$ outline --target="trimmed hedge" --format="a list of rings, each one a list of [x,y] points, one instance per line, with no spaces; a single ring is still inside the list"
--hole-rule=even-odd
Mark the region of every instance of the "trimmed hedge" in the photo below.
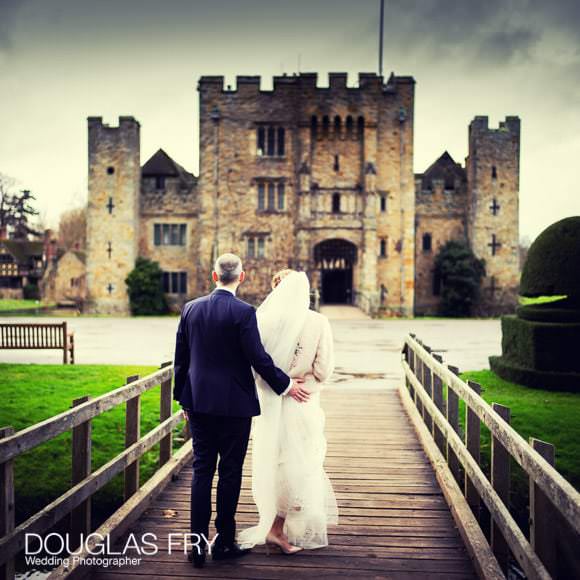
[[[522,367],[500,356],[493,356],[489,358],[491,370],[502,379],[532,388],[549,390],[554,391],[564,391],[580,393],[580,373],[568,373],[539,371],[534,369]]]
[[[580,300],[580,216],[574,216],[559,221],[551,225],[539,235],[530,247],[521,278],[520,295],[530,297],[560,295],[566,295]]]
[[[580,372],[580,358],[578,354],[578,344],[580,344],[580,324],[550,323],[526,320],[513,316],[502,317],[502,352],[505,359],[522,367],[549,372]]]

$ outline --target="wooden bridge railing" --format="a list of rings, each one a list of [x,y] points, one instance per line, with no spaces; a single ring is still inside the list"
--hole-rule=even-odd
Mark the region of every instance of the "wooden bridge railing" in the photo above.
[[[510,409],[496,403],[490,405],[480,396],[481,388],[476,382],[460,380],[457,367],[444,365],[440,357],[412,334],[405,339],[402,362],[407,384],[400,389],[401,397],[417,429],[428,440],[427,451],[439,474],[451,482],[448,488],[450,503],[466,502],[468,515],[460,528],[464,536],[470,534],[479,544],[473,554],[480,576],[487,578],[503,578],[507,573],[511,553],[528,579],[539,579],[580,577],[580,493],[554,469],[554,446],[531,437],[529,445],[510,425]],[[529,540],[509,512],[510,460],[515,460],[529,477],[530,487],[529,509],[530,535]],[[481,425],[489,429],[491,437],[491,478],[485,475],[480,464]],[[482,515],[480,509],[483,501],[491,517],[490,543],[481,531]],[[460,436],[459,400],[465,403],[464,439]],[[459,483],[458,496],[452,493]]]
[[[184,445],[172,455],[173,429],[184,419],[182,410],[172,413],[172,381],[173,365],[165,362],[158,371],[141,379],[137,376],[128,377],[126,385],[95,398],[85,397],[74,400],[71,409],[17,432],[11,427],[0,428],[0,580],[14,578],[14,557],[25,548],[25,534],[41,534],[49,530],[66,516],[71,516],[71,528],[72,550],[79,546],[81,537],[93,532],[91,524],[91,496],[118,474],[124,472],[124,503],[94,534],[84,547],[94,547],[98,542],[97,534],[101,537],[110,535],[112,543],[138,517],[171,477],[191,457],[191,445]],[[13,467],[16,457],[72,429],[72,486],[69,490],[22,523],[15,527],[15,497]],[[91,473],[92,419],[122,404],[126,404],[125,450]],[[140,396],[160,384],[160,423],[144,435],[140,434]],[[140,487],[139,480],[139,458],[157,443],[160,443],[158,469],[152,477]],[[80,571],[74,567],[68,568],[61,567],[51,573],[50,578],[64,578]]]

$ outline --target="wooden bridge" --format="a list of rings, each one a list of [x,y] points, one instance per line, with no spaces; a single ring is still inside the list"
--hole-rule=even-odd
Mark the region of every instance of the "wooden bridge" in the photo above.
[[[172,454],[172,433],[182,420],[182,412],[171,413],[171,365],[144,379],[131,377],[128,384],[95,399],[79,399],[71,410],[15,434],[7,427],[0,432],[0,461],[2,525],[0,532],[0,560],[3,578],[13,578],[13,558],[23,549],[25,532],[46,533],[58,521],[72,513],[72,533],[91,532],[90,496],[118,473],[125,473],[125,502],[95,533],[109,537],[117,551],[125,545],[128,534],[154,533],[160,550],[154,555],[141,555],[139,563],[125,566],[88,566],[73,561],[52,571],[50,579],[89,577],[102,580],[155,577],[159,579],[186,577],[261,579],[358,577],[362,578],[415,579],[505,578],[508,570],[518,570],[528,578],[571,578],[579,576],[580,496],[554,469],[552,447],[539,441],[525,442],[509,425],[509,410],[482,401],[478,385],[461,381],[455,368],[446,366],[412,335],[405,342],[402,364],[405,380],[400,389],[383,391],[336,388],[323,392],[328,448],[326,468],[336,491],[340,514],[339,524],[330,529],[330,547],[293,556],[267,555],[260,546],[244,559],[229,563],[209,561],[204,569],[194,569],[185,557],[178,541],[168,554],[168,537],[188,533],[191,444],[187,442]],[[23,452],[72,428],[73,434],[73,488],[30,519],[14,527],[13,459]],[[90,472],[90,419],[120,404],[126,404],[126,450],[94,472]],[[530,537],[519,529],[508,508],[511,457],[530,475]],[[161,385],[160,424],[142,437],[139,432],[140,394]],[[250,486],[251,449],[246,465],[237,523],[241,529],[258,521]],[[159,468],[150,480],[139,487],[139,456],[160,442]],[[483,424],[493,435],[491,479],[480,468],[480,431]],[[98,547],[99,535],[86,542],[84,555],[90,560],[89,550]],[[460,421],[460,400],[466,407],[464,422]],[[486,512],[491,514],[491,526],[486,525]]]

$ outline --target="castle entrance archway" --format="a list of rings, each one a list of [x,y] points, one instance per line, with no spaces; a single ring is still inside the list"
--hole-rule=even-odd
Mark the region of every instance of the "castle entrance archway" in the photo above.
[[[353,272],[357,259],[357,247],[352,243],[343,239],[331,239],[318,243],[314,248],[314,255],[315,267],[320,271],[321,287],[321,299],[324,304],[353,304]]]

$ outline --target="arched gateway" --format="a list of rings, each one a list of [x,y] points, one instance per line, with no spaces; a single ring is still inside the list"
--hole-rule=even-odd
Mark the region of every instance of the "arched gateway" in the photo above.
[[[353,300],[353,270],[357,260],[357,247],[352,243],[343,239],[331,239],[318,243],[314,248],[314,254],[315,268],[320,271],[321,289],[321,298],[323,303],[330,304],[351,304]]]

